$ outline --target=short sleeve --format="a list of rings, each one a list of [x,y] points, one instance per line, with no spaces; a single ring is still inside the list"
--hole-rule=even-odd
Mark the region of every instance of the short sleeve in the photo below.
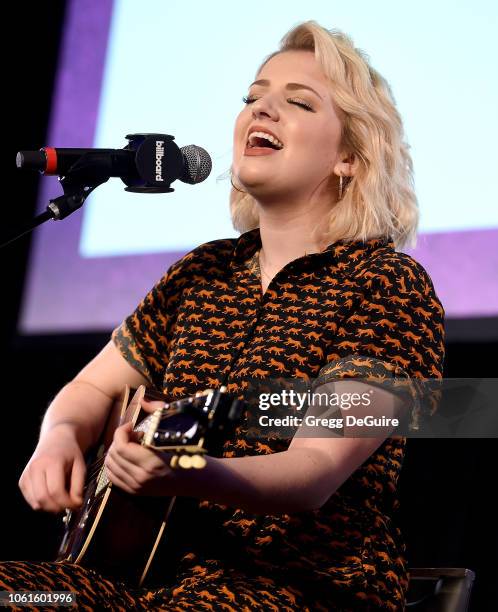
[[[166,273],[151,289],[136,308],[112,333],[111,337],[113,342],[130,365],[143,375],[153,387],[160,391],[162,390],[164,372],[168,363],[170,350],[172,324],[176,319],[177,308],[180,301],[185,280],[182,268],[183,258],[171,266]]]
[[[432,414],[437,404],[436,397],[423,397],[424,391],[421,381],[428,379],[438,379],[442,377],[445,351],[444,342],[444,310],[436,294],[431,280],[424,268],[409,256],[396,253],[360,273],[358,307],[338,329],[336,346],[327,357],[328,363],[321,368],[313,384],[314,389],[335,379],[363,377],[373,384],[377,381],[383,386],[390,382],[392,391],[409,396],[411,409],[410,424],[413,430],[417,428],[421,410]]]

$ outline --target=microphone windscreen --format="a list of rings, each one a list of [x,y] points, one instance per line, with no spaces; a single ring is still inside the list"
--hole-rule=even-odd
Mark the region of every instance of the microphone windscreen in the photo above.
[[[212,169],[212,161],[208,152],[201,147],[194,145],[188,145],[181,148],[184,161],[184,171],[183,176],[179,177],[181,181],[190,184],[195,184],[204,181],[209,175]]]

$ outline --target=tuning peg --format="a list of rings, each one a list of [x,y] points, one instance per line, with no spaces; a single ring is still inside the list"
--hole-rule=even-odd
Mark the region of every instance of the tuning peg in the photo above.
[[[173,455],[171,458],[170,462],[170,466],[173,470],[174,469],[178,466],[178,457],[177,455]]]
[[[179,466],[184,469],[189,469],[193,466],[192,459],[193,458],[188,455],[181,455],[178,461]]]
[[[197,454],[191,457],[192,463],[192,467],[195,469],[201,469],[205,467],[207,462],[206,463],[206,459],[201,455]]]

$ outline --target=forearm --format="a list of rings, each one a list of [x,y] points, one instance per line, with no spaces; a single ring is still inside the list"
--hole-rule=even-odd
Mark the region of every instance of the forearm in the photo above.
[[[104,425],[113,401],[110,397],[93,385],[81,380],[73,380],[62,388],[49,406],[43,418],[40,434],[40,438],[55,427],[64,426],[72,428],[75,432],[80,446],[84,452],[91,446],[96,443]]]
[[[207,457],[207,466],[201,470],[190,470],[188,476],[183,480],[185,488],[180,494],[203,499],[241,509],[257,514],[272,514],[298,512],[318,508],[325,500],[321,498],[323,484],[318,481],[326,476],[319,465],[323,463],[320,450],[303,448],[261,456],[250,456],[238,458],[220,458]]]

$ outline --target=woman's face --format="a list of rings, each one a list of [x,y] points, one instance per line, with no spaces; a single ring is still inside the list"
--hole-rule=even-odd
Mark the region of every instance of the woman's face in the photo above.
[[[278,54],[268,61],[257,76],[257,81],[250,86],[247,96],[248,102],[238,116],[235,125],[232,169],[235,184],[239,184],[254,197],[268,201],[285,199],[289,202],[307,202],[320,195],[332,189],[330,178],[336,165],[340,161],[338,149],[341,136],[341,124],[333,104],[328,83],[311,51],[288,51]],[[277,150],[268,148],[262,150],[270,154],[254,155],[248,145],[248,137],[255,126],[260,133],[267,130],[279,140],[283,147]],[[250,140],[249,144],[270,144],[264,141]]]

